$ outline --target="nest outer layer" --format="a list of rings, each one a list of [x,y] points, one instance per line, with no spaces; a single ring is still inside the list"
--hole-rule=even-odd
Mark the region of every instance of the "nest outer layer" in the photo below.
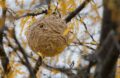
[[[33,51],[35,52],[39,52],[44,56],[54,56],[60,53],[64,50],[67,45],[68,36],[63,36],[64,31],[67,27],[67,23],[66,25],[65,21],[58,17],[53,15],[49,16],[35,22],[29,27],[28,28],[26,32],[26,36],[27,38],[28,44]]]

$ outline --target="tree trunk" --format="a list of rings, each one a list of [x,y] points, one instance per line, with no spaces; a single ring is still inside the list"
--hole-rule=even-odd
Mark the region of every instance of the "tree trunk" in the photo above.
[[[120,0],[103,0],[104,9],[103,14],[102,27],[101,32],[100,43],[100,47],[98,49],[99,51],[97,53],[97,63],[95,75],[95,78],[115,78],[115,73],[116,63],[119,56],[119,51],[117,47],[116,46],[114,38],[115,35],[113,34],[119,32],[118,28],[120,20],[119,21],[120,17],[119,19],[120,15]],[[118,41],[119,44],[119,39],[117,39]],[[119,36],[120,36],[120,35],[116,35]]]

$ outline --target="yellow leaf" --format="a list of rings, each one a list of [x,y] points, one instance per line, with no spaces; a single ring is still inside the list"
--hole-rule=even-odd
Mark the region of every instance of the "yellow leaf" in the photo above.
[[[114,78],[120,78],[120,59],[118,59],[117,64],[116,73],[116,77]]]
[[[6,8],[5,1],[6,0],[0,0],[0,5],[2,8]]]
[[[11,28],[9,28],[9,31],[8,36],[11,38],[13,38],[13,29]]]
[[[71,6],[66,8],[70,11],[70,12],[74,10],[76,7],[76,5],[75,0],[68,0],[67,3],[68,5],[66,6]]]
[[[96,41],[91,41],[90,44],[96,45],[97,44]]]
[[[23,9],[16,11],[16,15],[19,16],[23,15],[23,14],[31,12],[29,11],[31,10],[26,10]]]
[[[21,64],[17,63],[13,65],[16,67],[21,66]]]
[[[4,23],[4,21],[1,17],[0,19],[0,29],[1,29]]]
[[[70,29],[71,28],[68,28],[64,31],[63,36],[65,36],[69,33]]]
[[[21,35],[24,28],[25,23],[31,18],[29,17],[24,18],[22,19],[20,24],[21,28],[21,30],[20,35]]]
[[[28,27],[33,24],[36,20],[36,18],[34,17],[32,17],[30,22],[28,26]],[[28,20],[29,20],[29,19],[28,18]]]
[[[24,74],[26,73],[19,70],[16,70],[14,71],[18,74]]]
[[[8,73],[7,78],[15,78],[16,74],[16,72],[15,72],[12,70]]]
[[[100,19],[100,16],[98,11],[98,7],[96,3],[92,1],[91,3],[92,9],[92,10],[96,12],[98,18]]]
[[[70,23],[68,28],[63,32],[63,36],[66,36],[70,31],[74,30],[74,23]],[[69,44],[75,39],[76,35],[77,34],[72,33],[74,34],[71,34],[69,38],[68,43]]]
[[[56,74],[60,72],[60,71],[53,69],[50,71],[54,74]]]
[[[59,5],[58,9],[60,10],[63,15],[67,14],[67,8],[65,0],[59,0]]]
[[[27,45],[27,42],[22,39],[22,44],[25,49]]]

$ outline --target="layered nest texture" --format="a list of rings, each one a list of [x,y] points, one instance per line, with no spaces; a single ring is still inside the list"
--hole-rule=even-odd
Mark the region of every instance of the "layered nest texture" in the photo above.
[[[53,15],[46,17],[42,19],[35,22],[29,27],[28,28],[26,32],[26,36],[27,38],[28,44],[33,51],[35,52],[39,52],[44,56],[54,56],[60,53],[64,50],[67,45],[68,38],[67,34],[66,36],[63,36],[64,31],[67,27],[67,23],[66,25],[65,21],[58,17]]]

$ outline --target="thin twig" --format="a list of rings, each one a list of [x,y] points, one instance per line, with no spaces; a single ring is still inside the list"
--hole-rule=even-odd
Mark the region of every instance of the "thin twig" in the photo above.
[[[78,40],[77,38],[78,41],[79,42],[74,44],[78,44],[86,47],[94,51],[97,50],[95,49],[90,46],[83,44],[85,43],[80,42],[79,38]]]
[[[15,33],[16,33],[15,30],[15,25],[14,23],[13,36],[16,44],[18,45],[19,49],[23,55],[23,56],[25,60],[25,64],[28,69],[30,73],[30,78],[36,78],[36,77],[33,71],[33,68],[32,68],[30,63],[27,57],[27,55],[25,51],[17,39]]]
[[[29,16],[36,16],[42,14],[47,14],[47,10],[43,10],[42,12],[36,13],[28,13],[18,17],[15,18],[18,19]]]
[[[93,41],[97,43],[94,38],[90,33],[88,30],[88,29],[86,24],[83,20],[82,23],[86,31],[89,35],[92,40]],[[79,15],[80,20],[81,20],[81,16]],[[77,20],[79,20],[78,18]]]
[[[65,19],[66,22],[70,22],[72,18],[76,16],[83,8],[84,10],[84,7],[92,0],[85,0],[80,6],[68,15]]]
[[[36,72],[40,69],[39,68],[42,64],[42,57],[39,56],[38,60],[36,62],[34,70],[33,70],[36,75],[38,73]]]
[[[17,20],[24,17],[31,16],[36,16],[42,14],[47,14],[47,10],[44,10],[40,12],[36,13],[32,12],[34,13],[27,13],[23,15],[19,16],[17,16],[16,11],[15,13],[12,9],[8,8],[8,12]]]

